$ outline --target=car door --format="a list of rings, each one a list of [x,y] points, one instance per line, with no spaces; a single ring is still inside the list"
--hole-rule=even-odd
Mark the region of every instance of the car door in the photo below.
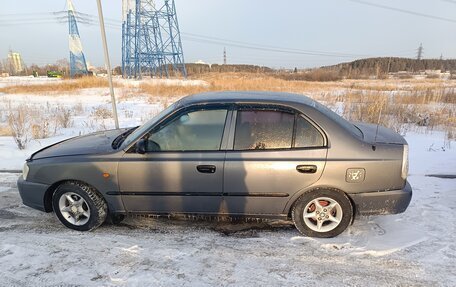
[[[239,106],[233,115],[233,126],[235,123],[235,130],[231,132],[230,141],[230,148],[227,152],[225,165],[224,188],[224,205],[227,213],[236,214],[281,214],[290,198],[293,194],[314,183],[319,179],[325,166],[327,150],[326,137],[318,128],[302,115],[286,108],[269,106],[259,107]]]
[[[227,118],[231,118],[231,113],[227,107],[215,106],[205,106],[185,109],[176,113],[164,122],[159,124],[141,138],[146,140],[146,153],[127,152],[119,163],[118,172],[120,190],[125,207],[130,212],[146,212],[167,213],[171,212],[194,213],[217,213],[222,200],[223,174],[225,152],[221,147]]]

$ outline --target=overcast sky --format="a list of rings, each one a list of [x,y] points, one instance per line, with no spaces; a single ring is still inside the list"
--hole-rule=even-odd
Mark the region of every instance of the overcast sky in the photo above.
[[[186,63],[200,60],[210,63],[222,63],[224,46],[226,46],[228,63],[242,63],[291,68],[313,67],[348,61],[358,58],[376,56],[392,56],[415,57],[419,44],[423,43],[425,58],[439,58],[442,53],[444,58],[456,58],[456,0],[362,0],[362,1],[396,8],[428,15],[433,17],[413,15],[372,6],[349,0],[283,0],[279,1],[265,0],[175,0],[177,8]],[[44,64],[68,57],[68,28],[66,23],[51,23],[56,17],[42,12],[56,12],[66,9],[66,0],[22,0],[18,1],[0,0],[0,58],[5,58],[9,49],[20,52],[27,64],[35,63]],[[79,29],[86,58],[93,65],[104,65],[99,26],[90,26],[79,23]],[[107,29],[112,65],[121,65],[121,29],[112,27]],[[222,42],[233,41],[245,42],[242,46],[257,46],[277,50],[293,50],[297,53],[287,53],[243,48],[221,43],[196,42],[194,35],[188,35],[193,34],[224,39]],[[121,23],[121,0],[103,0],[104,15],[112,23]],[[97,16],[96,0],[72,0],[77,11]],[[324,55],[303,55],[302,51],[311,53]],[[431,17],[446,18],[441,20]]]

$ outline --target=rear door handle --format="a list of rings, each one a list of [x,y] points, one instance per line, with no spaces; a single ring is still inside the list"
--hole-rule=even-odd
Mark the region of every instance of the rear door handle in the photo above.
[[[317,169],[317,166],[315,165],[298,165],[296,168],[297,171],[301,173],[316,173]]]
[[[195,168],[201,173],[215,173],[216,169],[216,166],[212,165],[199,165]]]

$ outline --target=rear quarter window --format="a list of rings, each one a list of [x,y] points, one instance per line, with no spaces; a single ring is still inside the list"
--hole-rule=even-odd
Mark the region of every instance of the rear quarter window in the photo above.
[[[278,149],[284,149],[291,148],[292,144],[294,120],[294,114],[280,111],[266,110],[240,110],[237,114],[234,149],[237,150],[255,150]]]
[[[324,140],[323,136],[314,126],[301,116],[297,116],[296,125],[295,143],[294,146],[296,148],[319,147],[324,146]]]

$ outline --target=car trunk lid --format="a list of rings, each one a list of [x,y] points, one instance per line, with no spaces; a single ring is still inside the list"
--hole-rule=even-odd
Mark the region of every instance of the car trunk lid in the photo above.
[[[362,131],[364,137],[364,141],[374,144],[376,143],[399,144],[407,144],[407,143],[403,136],[388,128],[379,125],[373,124],[362,123],[356,122],[354,125]]]

